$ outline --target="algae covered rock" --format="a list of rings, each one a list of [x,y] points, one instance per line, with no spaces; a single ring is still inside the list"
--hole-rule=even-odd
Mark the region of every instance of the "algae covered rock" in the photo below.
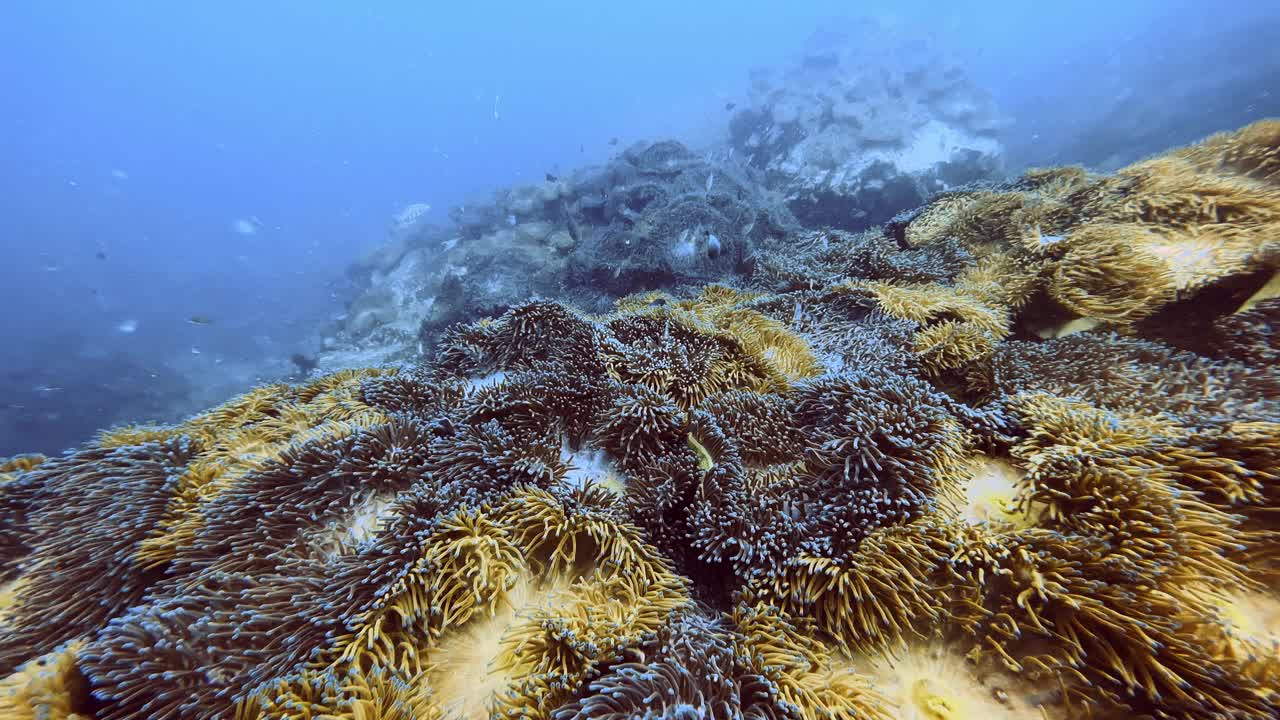
[[[867,22],[848,32],[833,31],[816,34],[795,63],[781,70],[760,70],[753,73],[746,104],[730,121],[730,142],[735,152],[766,174],[768,185],[782,193],[794,214],[806,225],[860,230],[885,221],[902,210],[915,206],[937,191],[993,176],[999,170],[1004,150],[996,134],[1007,123],[989,95],[972,83],[958,65],[888,28]]]
[[[673,141],[630,146],[603,167],[585,168],[564,177],[497,192],[491,201],[458,206],[449,213],[455,225],[450,231],[423,223],[420,213],[408,225],[398,216],[391,242],[365,259],[356,270],[366,288],[351,302],[322,357],[321,366],[330,369],[366,362],[393,362],[422,356],[449,325],[477,316],[494,316],[533,296],[559,297],[587,308],[604,309],[621,296],[644,289],[685,287],[750,271],[757,250],[798,227],[779,198],[762,187],[758,173],[721,154],[698,154]],[[384,348],[375,358],[357,348],[375,346]]]

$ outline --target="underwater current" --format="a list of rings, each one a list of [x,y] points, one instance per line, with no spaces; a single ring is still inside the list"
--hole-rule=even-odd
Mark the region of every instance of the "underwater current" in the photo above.
[[[0,629],[0,720],[545,718],[549,720],[740,718],[1280,718],[1280,5],[1270,1],[888,2],[521,3],[101,2],[58,0],[0,7],[0,220]]]

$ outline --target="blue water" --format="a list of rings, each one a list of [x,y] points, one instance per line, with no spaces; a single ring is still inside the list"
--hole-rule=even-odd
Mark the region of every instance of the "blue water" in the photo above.
[[[674,137],[696,146],[724,135],[727,103],[743,95],[750,67],[783,64],[816,28],[839,26],[849,2],[437,3],[397,2],[13,2],[0,9],[0,159],[0,418],[0,454],[67,447],[116,416],[123,392],[177,375],[241,368],[236,378],[248,383],[287,371],[289,353],[314,347],[320,324],[343,307],[345,267],[385,239],[391,215],[410,202],[429,202],[442,222],[449,207],[500,187],[607,158],[619,142]],[[1280,64],[1280,3],[1236,2],[1228,13],[1199,2],[1137,0],[1070,4],[889,2],[858,3],[858,13],[885,17],[954,55],[1015,121],[1004,138],[1013,165],[1124,160],[1280,112],[1280,98],[1271,93]],[[1143,122],[1159,125],[1142,143],[1129,139]],[[231,230],[237,220],[256,223],[252,236]],[[1162,109],[1150,121],[1127,108]],[[188,324],[191,315],[209,316],[213,325]]]

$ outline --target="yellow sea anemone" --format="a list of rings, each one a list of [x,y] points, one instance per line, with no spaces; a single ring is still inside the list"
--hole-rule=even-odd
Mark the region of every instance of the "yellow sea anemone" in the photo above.
[[[37,659],[30,660],[14,673],[0,681],[0,716],[10,720],[92,720],[89,684],[76,666],[77,655],[83,645],[82,641],[74,641]]]

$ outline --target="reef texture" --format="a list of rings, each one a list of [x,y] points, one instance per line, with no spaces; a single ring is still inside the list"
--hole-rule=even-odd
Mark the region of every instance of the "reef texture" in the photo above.
[[[997,133],[1007,123],[988,94],[972,83],[959,65],[922,44],[916,33],[904,34],[893,28],[869,22],[851,32],[817,33],[792,65],[783,69],[754,71],[746,103],[733,117],[730,127],[730,145],[753,166],[766,172],[768,186],[783,193],[790,209],[805,226],[860,230],[885,221],[904,208],[917,206],[935,191],[990,177],[1002,164],[1003,149]]]
[[[1280,712],[1280,385],[1274,363],[1280,196],[1280,122],[1263,122],[1098,178],[1070,168],[1036,172],[1003,187],[947,194],[878,231],[809,233],[783,248],[764,247],[746,285],[627,295],[606,312],[590,314],[537,298],[443,332],[433,360],[412,369],[343,371],[301,386],[266,386],[174,427],[122,427],[61,458],[19,457],[0,466],[0,717],[33,719],[546,718],[1273,718]]]
[[[782,237],[800,228],[778,196],[766,190],[758,172],[720,154],[696,154],[677,142],[665,141],[628,147],[604,167],[586,168],[539,184],[502,190],[489,202],[453,208],[451,228],[422,224],[423,211],[408,210],[397,220],[392,241],[364,260],[354,272],[366,288],[352,303],[321,356],[323,366],[334,367],[419,357],[432,349],[442,331],[456,322],[500,314],[531,296],[553,296],[582,307],[606,311],[618,297],[643,289],[693,287],[714,279],[744,275],[765,239]],[[385,348],[371,359],[366,353],[369,347]]]
[[[653,288],[681,291],[712,281],[744,282],[765,246],[789,240],[803,227],[863,230],[921,204],[934,192],[989,178],[999,168],[1002,149],[995,135],[1004,121],[990,100],[958,67],[927,48],[903,49],[899,35],[884,27],[867,26],[852,34],[817,35],[795,65],[777,73],[756,72],[741,105],[734,103],[724,140],[696,152],[674,141],[640,142],[623,150],[602,166],[584,168],[533,184],[500,190],[490,199],[450,209],[447,226],[429,224],[430,207],[412,204],[393,219],[392,239],[352,268],[352,278],[362,290],[327,335],[319,366],[327,370],[428,358],[441,332],[454,323],[499,315],[530,296],[554,297],[591,312],[606,312],[617,298]],[[886,66],[885,57],[910,58],[904,65]]]

